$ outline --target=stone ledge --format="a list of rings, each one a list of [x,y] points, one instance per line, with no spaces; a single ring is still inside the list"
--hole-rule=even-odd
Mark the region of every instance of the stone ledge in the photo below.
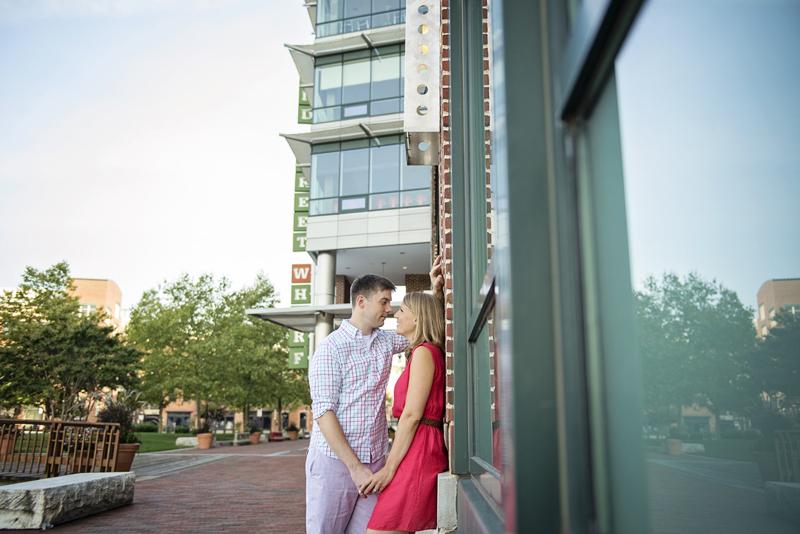
[[[197,437],[180,437],[176,439],[176,446],[184,446],[197,447],[199,446]],[[217,443],[216,436],[212,440],[212,448],[216,447]]]
[[[769,514],[799,523],[800,523],[800,483],[766,482],[764,487],[767,510]]]
[[[457,525],[457,515],[456,506],[458,487],[458,477],[448,472],[438,474],[437,485],[438,494],[437,499],[437,525],[439,530],[446,532],[455,529]]]
[[[47,529],[54,525],[113,509],[133,502],[135,479],[135,472],[124,473],[90,473],[62,476],[0,487],[0,529]]]

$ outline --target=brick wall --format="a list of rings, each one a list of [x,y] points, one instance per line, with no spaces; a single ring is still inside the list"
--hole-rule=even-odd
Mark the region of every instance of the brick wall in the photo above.
[[[350,303],[350,284],[346,281],[346,276],[342,275],[335,275],[335,293],[334,304],[341,304]]]
[[[446,389],[446,409],[445,413],[446,433],[452,464],[454,411],[454,388],[459,386],[453,381],[453,302],[452,289],[453,285],[452,260],[451,154],[450,131],[450,39],[449,0],[442,0],[441,9],[441,44],[440,94],[441,102],[440,157],[438,172],[439,243],[438,248],[443,257],[445,281],[446,345],[446,362],[447,366]],[[488,0],[483,0],[483,14],[484,102],[485,128],[486,177],[486,204],[488,256],[491,259],[492,226],[491,215],[491,194],[489,168],[490,164],[490,97],[488,15]],[[493,329],[490,323],[490,367],[494,369]],[[494,372],[491,381],[492,398],[494,398]],[[493,402],[492,413],[495,421],[495,407]]]
[[[407,274],[405,277],[406,293],[426,291],[431,289],[430,277],[429,274]]]

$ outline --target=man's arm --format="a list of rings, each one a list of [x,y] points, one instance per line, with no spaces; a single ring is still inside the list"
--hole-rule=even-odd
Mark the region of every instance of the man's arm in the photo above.
[[[373,473],[369,468],[360,461],[353,451],[346,439],[342,428],[335,413],[330,409],[315,420],[327,443],[338,457],[347,467],[350,472],[351,478],[357,487],[363,486],[369,479]]]
[[[442,263],[442,258],[439,254],[435,259],[429,274],[431,281],[431,285],[433,296],[437,298],[444,306],[444,296],[443,289],[444,283]]]

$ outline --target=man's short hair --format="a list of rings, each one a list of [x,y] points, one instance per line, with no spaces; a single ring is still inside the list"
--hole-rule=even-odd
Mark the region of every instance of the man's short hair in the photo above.
[[[355,307],[358,296],[363,296],[369,301],[374,293],[387,290],[395,291],[396,287],[390,280],[382,276],[371,274],[365,274],[355,279],[351,286],[351,302],[353,307]]]

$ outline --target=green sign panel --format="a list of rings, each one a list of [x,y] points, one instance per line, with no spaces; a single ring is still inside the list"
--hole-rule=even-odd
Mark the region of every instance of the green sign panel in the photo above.
[[[303,171],[297,171],[295,175],[295,192],[309,192],[309,183],[302,172]]]
[[[309,351],[308,347],[290,347],[289,352],[289,357],[288,368],[293,369],[308,368],[308,355]]]
[[[308,212],[309,206],[309,193],[305,192],[295,193],[294,200],[294,212]]]
[[[306,250],[307,234],[304,232],[300,233],[293,233],[293,252],[305,252]]]
[[[291,292],[291,305],[302,304],[311,304],[311,284],[298,284],[296,285],[292,285]]]
[[[298,232],[304,232],[307,230],[308,222],[308,213],[304,212],[295,212],[294,215],[293,231]]]
[[[312,110],[307,95],[306,89],[301,87],[299,90],[298,117],[298,123],[303,124],[312,124]]]
[[[290,332],[289,347],[308,347],[309,343],[308,334],[304,332],[294,331],[294,330]]]

